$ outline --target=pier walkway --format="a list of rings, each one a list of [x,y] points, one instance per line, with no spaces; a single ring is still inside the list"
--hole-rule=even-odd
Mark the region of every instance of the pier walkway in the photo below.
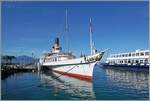
[[[13,73],[26,72],[35,72],[39,69],[38,68],[35,64],[25,65],[13,65],[15,64],[11,65],[13,64],[9,65],[4,65],[4,63],[1,67],[1,73],[2,79],[3,79],[9,76],[10,75],[15,74]]]

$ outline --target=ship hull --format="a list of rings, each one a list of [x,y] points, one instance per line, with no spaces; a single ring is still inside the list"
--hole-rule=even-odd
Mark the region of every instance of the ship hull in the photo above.
[[[88,81],[92,81],[93,74],[93,70],[96,63],[97,62],[93,62],[93,63],[84,64],[80,64],[74,65],[64,66],[56,67],[52,69],[53,71],[59,73],[61,75],[66,75],[72,77],[73,77],[84,80]]]

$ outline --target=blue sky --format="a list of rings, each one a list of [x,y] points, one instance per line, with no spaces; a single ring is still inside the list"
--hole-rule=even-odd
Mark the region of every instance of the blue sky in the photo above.
[[[75,53],[73,54],[80,55],[81,52],[86,54],[90,54],[89,41],[89,18],[92,17],[93,31],[93,37],[95,45],[98,50],[103,50],[107,48],[111,48],[110,53],[116,53],[120,52],[133,51],[137,49],[148,49],[148,36],[149,38],[148,29],[148,2],[133,2],[129,1],[123,2],[106,2],[102,1],[96,2],[80,2],[82,1],[70,2],[29,2],[2,2],[2,50],[15,51],[14,53],[17,54],[31,55],[33,51],[37,57],[44,51],[49,51],[51,48],[55,37],[60,37],[63,50],[65,50],[65,43],[64,39],[65,33],[65,10],[67,7],[68,11],[69,35],[69,42],[70,50]]]

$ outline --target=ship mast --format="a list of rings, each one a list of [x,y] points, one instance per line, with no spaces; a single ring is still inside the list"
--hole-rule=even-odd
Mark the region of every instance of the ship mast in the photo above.
[[[65,37],[67,51],[69,52],[69,43],[68,39],[69,41],[68,36],[68,30],[69,32],[68,23],[68,12],[66,8],[66,14],[65,18],[66,16],[65,21],[65,29],[66,39]]]
[[[93,47],[92,34],[93,34],[92,29],[92,19],[90,17],[90,45],[91,55],[93,55]]]

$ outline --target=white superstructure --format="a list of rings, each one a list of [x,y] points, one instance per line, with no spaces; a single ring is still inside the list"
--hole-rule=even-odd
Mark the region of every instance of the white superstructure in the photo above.
[[[56,38],[54,45],[52,48],[52,51],[48,53],[45,53],[40,59],[40,64],[41,66],[45,66],[54,71],[61,74],[68,75],[81,78],[82,79],[87,79],[91,80],[93,73],[93,69],[96,63],[100,60],[101,60],[102,56],[103,56],[104,52],[97,53],[99,52],[92,54],[94,55],[84,56],[77,58],[71,53],[64,52],[62,51],[60,46],[59,45],[59,40],[60,39]]]
[[[147,65],[148,66],[150,62],[149,57],[150,53],[149,50],[135,50],[137,51],[123,53],[113,54],[109,56],[111,57],[108,57],[106,63],[113,65],[117,64],[121,64],[134,65]]]

